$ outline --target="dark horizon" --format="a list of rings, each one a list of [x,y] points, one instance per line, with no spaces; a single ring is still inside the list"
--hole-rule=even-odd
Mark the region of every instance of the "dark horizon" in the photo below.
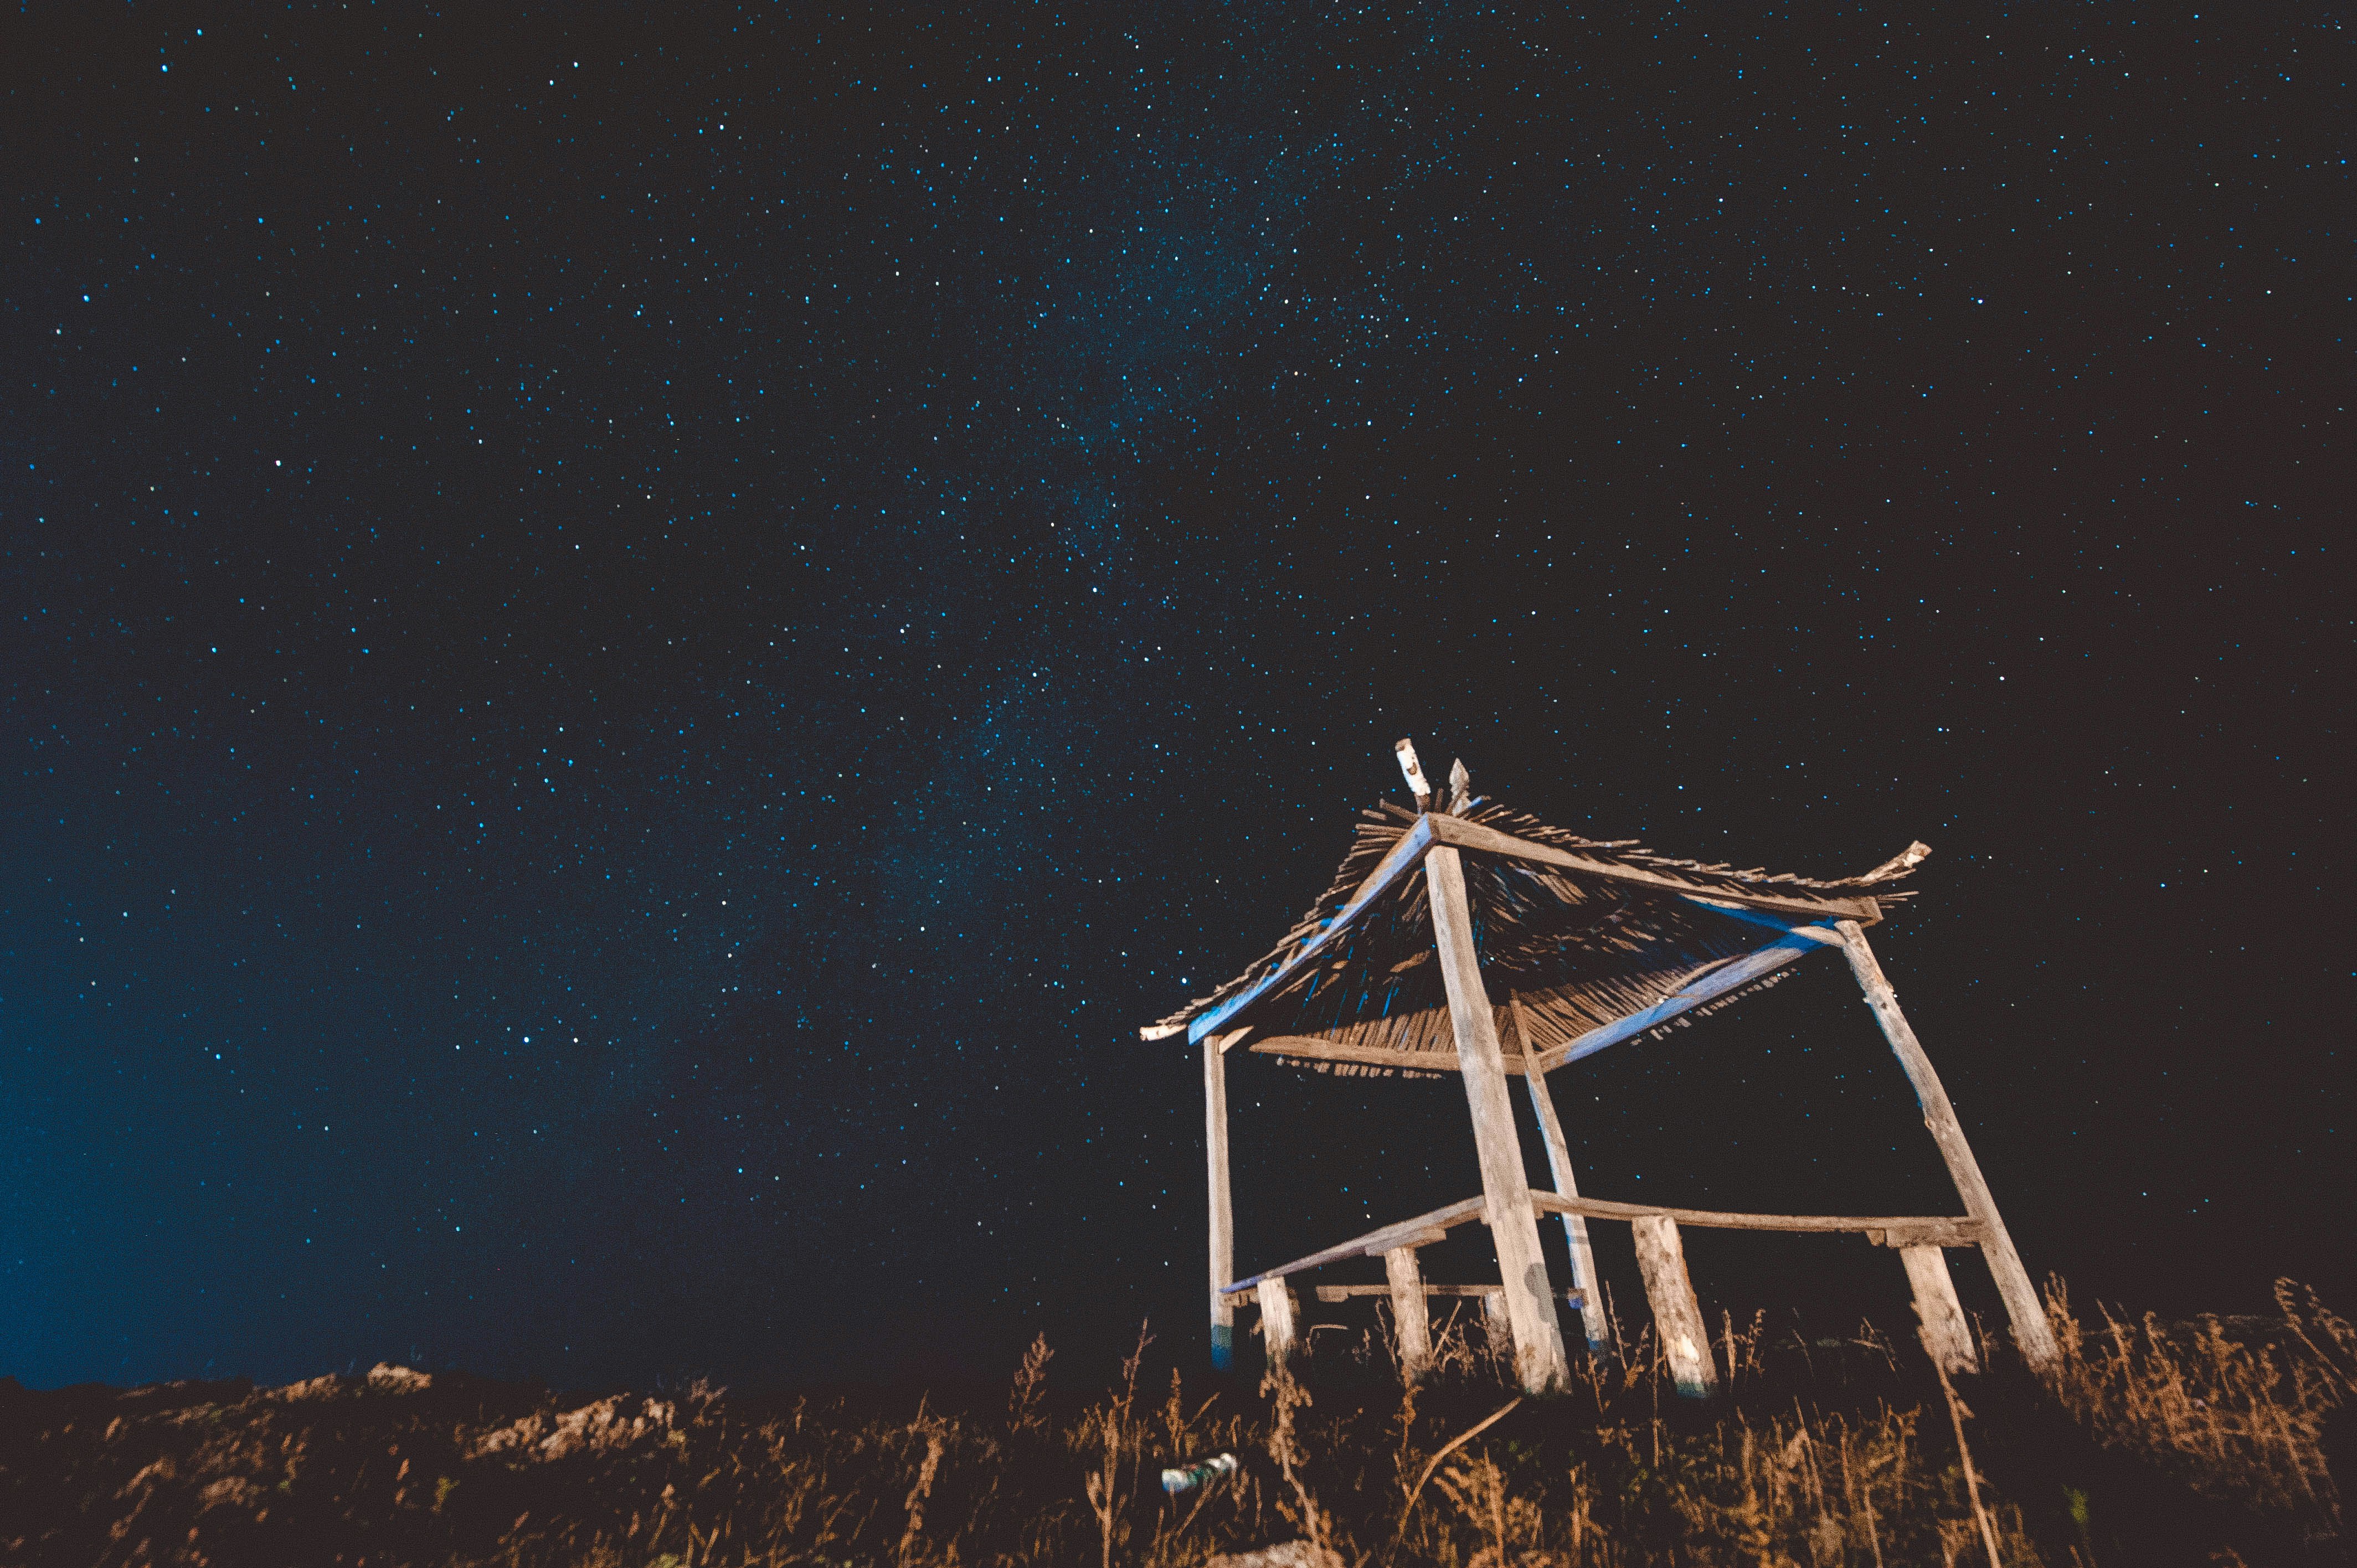
[[[401,17],[329,10],[253,18],[169,5],[18,20],[5,101],[18,193],[6,204],[5,790],[0,936],[0,1372],[32,1385],[244,1375],[273,1383],[383,1359],[578,1387],[707,1375],[737,1385],[999,1377],[1041,1330],[1082,1377],[1153,1321],[1160,1355],[1204,1356],[1200,1069],[1137,1032],[1265,952],[1325,885],[1360,806],[1403,798],[1392,743],[1552,823],[1695,858],[1834,877],[1932,845],[1875,944],[1955,1103],[2033,1276],[2164,1315],[2263,1310],[2280,1274],[2350,1310],[2345,770],[2349,120],[2330,24],[2271,8],[2196,18],[2097,7],[1731,16],[1237,10]],[[1711,1208],[1935,1213],[1953,1207],[1906,1088],[1839,961],[1664,1039],[1615,1047],[1555,1079],[1586,1192]],[[1459,1085],[1299,1075],[1254,1059],[1233,1075],[1240,1260],[1260,1267],[1477,1190]],[[1906,1322],[1896,1259],[1860,1243],[1689,1235],[1706,1309]],[[1643,1316],[1624,1230],[1598,1231],[1621,1316]],[[1452,1240],[1431,1277],[1486,1278],[1480,1247]],[[1953,1255],[1967,1307],[1997,1316],[1979,1263]]]

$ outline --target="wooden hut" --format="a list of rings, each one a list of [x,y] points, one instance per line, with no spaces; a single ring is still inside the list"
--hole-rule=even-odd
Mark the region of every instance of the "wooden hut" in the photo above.
[[[1681,1390],[1705,1395],[1715,1386],[1713,1357],[1682,1253],[1681,1227],[1858,1233],[1901,1254],[1929,1351],[1953,1370],[1972,1368],[1975,1356],[1942,1249],[1980,1247],[2023,1355],[2037,1365],[2055,1355],[2040,1305],[1941,1084],[1864,934],[1901,894],[1891,887],[1929,853],[1921,843],[1858,876],[1824,881],[1658,856],[1628,841],[1594,841],[1472,795],[1460,762],[1446,803],[1437,802],[1406,740],[1397,749],[1416,805],[1363,811],[1351,848],[1328,890],[1270,952],[1215,992],[1141,1032],[1150,1041],[1183,1035],[1202,1052],[1209,1161],[1211,1315],[1215,1363],[1227,1364],[1239,1304],[1257,1305],[1268,1354],[1283,1359],[1297,1341],[1292,1276],[1356,1256],[1384,1261],[1390,1298],[1405,1369],[1413,1377],[1428,1353],[1428,1295],[1481,1293],[1511,1341],[1521,1384],[1536,1392],[1562,1386],[1567,1362],[1538,1227],[1542,1216],[1559,1217],[1569,1244],[1570,1286],[1592,1349],[1608,1337],[1587,1230],[1590,1219],[1630,1222],[1656,1329]],[[1786,1216],[1700,1211],[1582,1197],[1546,1076],[1559,1067],[1735,1001],[1819,950],[1842,954],[1912,1087],[1964,1209],[1957,1216]],[[1336,1074],[1458,1073],[1466,1089],[1481,1180],[1480,1194],[1240,1278],[1234,1266],[1224,1060],[1237,1047]],[[1488,1225],[1501,1271],[1494,1286],[1427,1285],[1416,1251],[1475,1220]],[[1507,1081],[1519,1076],[1532,1099],[1554,1190],[1529,1186]]]

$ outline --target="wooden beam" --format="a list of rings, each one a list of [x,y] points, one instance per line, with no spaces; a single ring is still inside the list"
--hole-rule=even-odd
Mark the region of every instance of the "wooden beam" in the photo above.
[[[1689,1398],[1706,1398],[1712,1393],[1717,1381],[1707,1335],[1684,1261],[1676,1221],[1663,1214],[1639,1216],[1632,1224],[1638,1259],[1660,1340],[1679,1393]]]
[[[1977,1222],[1967,1218],[1913,1222],[1867,1231],[1867,1239],[1874,1245],[1894,1249],[1924,1246],[1945,1248],[1979,1246],[1983,1232]]]
[[[1971,1219],[1939,1217],[1885,1217],[1793,1216],[1724,1211],[1708,1211],[1533,1192],[1531,1202],[1538,1211],[1579,1214],[1593,1218],[1630,1220],[1652,1217],[1670,1218],[1685,1226],[1782,1232],[1908,1232],[1931,1230],[1978,1238],[1979,1229]]]
[[[1313,1036],[1283,1036],[1263,1038],[1247,1047],[1249,1052],[1304,1059],[1351,1063],[1435,1072],[1452,1072],[1459,1069],[1458,1052],[1409,1050],[1341,1044]],[[1517,1077],[1524,1071],[1523,1059],[1511,1053],[1502,1058],[1503,1071]]]
[[[1480,968],[1461,863],[1457,850],[1437,844],[1425,854],[1424,865],[1436,941],[1473,1130],[1489,1225],[1497,1251],[1514,1345],[1516,1375],[1526,1393],[1550,1393],[1567,1387],[1569,1373],[1512,1113],[1494,1014]]]
[[[1685,879],[1672,872],[1625,865],[1523,839],[1454,816],[1432,817],[1438,843],[1548,865],[1590,877],[1668,894],[1749,907],[1813,919],[1833,918],[1873,923],[1880,918],[1878,906],[1873,898],[1739,891]]]
[[[1609,1347],[1609,1325],[1606,1317],[1585,1216],[1563,1211],[1560,1216],[1568,1247],[1573,1286],[1582,1294],[1581,1307],[1584,1332],[1591,1357],[1601,1358]],[[1566,1135],[1543,1072],[1525,1072],[1525,1082],[1536,1114],[1556,1195],[1576,1198],[1578,1195]],[[1518,1000],[1510,994],[1507,1007],[1524,1053],[1530,1049],[1525,1022]]]
[[[1211,1360],[1213,1369],[1225,1371],[1232,1365],[1234,1307],[1225,1290],[1234,1273],[1234,1242],[1223,1040],[1216,1036],[1202,1041],[1209,1196],[1209,1259]]]
[[[1790,962],[1823,949],[1841,945],[1835,931],[1816,925],[1791,928],[1782,938],[1707,971],[1665,1000],[1547,1049],[1528,1059],[1542,1073],[1585,1058],[1652,1029],[1684,1013],[1750,983]]]
[[[2060,1353],[2038,1295],[2024,1267],[1939,1078],[1898,1004],[1897,997],[1857,924],[1844,920],[1835,926],[1855,975],[1889,1045],[1918,1095],[1923,1117],[1969,1215],[1980,1226],[1980,1245],[2010,1319],[2017,1346],[2033,1369],[2054,1363]]]
[[[1428,1372],[1432,1360],[1429,1317],[1426,1298],[1434,1287],[1424,1286],[1415,1247],[1397,1247],[1383,1252],[1387,1282],[1383,1287],[1359,1287],[1388,1294],[1392,1305],[1399,1369],[1405,1382],[1415,1383]],[[1347,1292],[1353,1287],[1319,1287],[1318,1294],[1321,1302],[1340,1299],[1328,1294],[1329,1289],[1338,1288]]]
[[[1957,1239],[1943,1244],[1977,1245],[1978,1229],[1972,1219],[1943,1217],[1854,1217],[1788,1216],[1684,1209],[1530,1190],[1527,1199],[1534,1212],[1566,1213],[1619,1220],[1663,1216],[1690,1226],[1774,1231],[1885,1233],[1904,1238],[1930,1235]],[[1440,1242],[1451,1228],[1485,1219],[1486,1200],[1476,1197],[1382,1228],[1222,1287],[1222,1293],[1232,1297],[1262,1283],[1360,1257],[1380,1257],[1395,1249],[1422,1247]]]
[[[1980,1370],[1976,1350],[1941,1248],[1934,1246],[1911,1246],[1901,1249],[1901,1259],[1910,1283],[1914,1307],[1919,1320],[1919,1337],[1927,1353],[1945,1372],[1972,1373]]]
[[[1315,1293],[1319,1302],[1340,1303],[1353,1298],[1391,1295],[1394,1287],[1389,1283],[1379,1284],[1331,1284],[1315,1286]],[[1460,1299],[1483,1296],[1499,1291],[1501,1287],[1496,1283],[1459,1284],[1424,1284],[1416,1286],[1424,1297]],[[1580,1292],[1564,1289],[1560,1294],[1565,1301],[1576,1304],[1580,1298]]]
[[[1275,972],[1257,983],[1190,1021],[1188,1026],[1190,1042],[1199,1041],[1261,998],[1289,984],[1366,909],[1398,885],[1417,865],[1434,843],[1433,816],[1424,815],[1407,830],[1333,919]]]
[[[1264,1280],[1279,1278],[1351,1258],[1379,1255],[1401,1245],[1427,1245],[1436,1236],[1456,1226],[1483,1218],[1484,1199],[1476,1197],[1387,1227],[1226,1286],[1226,1293],[1232,1294],[1258,1285]]]

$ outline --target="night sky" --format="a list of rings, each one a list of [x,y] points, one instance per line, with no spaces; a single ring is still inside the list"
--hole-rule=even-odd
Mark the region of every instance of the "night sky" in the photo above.
[[[1928,840],[1918,899],[1873,934],[2034,1273],[2139,1309],[2251,1311],[2288,1273],[2357,1308],[2349,1062],[2350,42],[2325,8],[1740,9],[1363,8],[1243,5],[857,13],[131,6],[12,17],[1,44],[0,451],[0,1370],[33,1385],[239,1373],[276,1380],[385,1359],[579,1385],[705,1374],[740,1384],[999,1374],[1039,1328],[1083,1371],[1149,1315],[1168,1354],[1203,1355],[1200,1067],[1136,1031],[1265,951],[1327,882],[1358,807],[1402,794],[1392,742],[1566,828],[1740,865],[1837,876]],[[1751,1209],[1950,1210],[1911,1098],[1841,964],[1822,959],[1738,1009],[1564,1070],[1555,1088],[1591,1194]],[[1240,1261],[1256,1268],[1479,1189],[1458,1083],[1342,1080],[1235,1065]],[[1897,1261],[1854,1240],[1689,1236],[1706,1305],[1905,1329]],[[1642,1320],[1625,1227],[1597,1231],[1623,1315]],[[1470,1239],[1426,1256],[1434,1279],[1495,1277]],[[1967,1306],[1995,1312],[1986,1272],[1955,1254]]]

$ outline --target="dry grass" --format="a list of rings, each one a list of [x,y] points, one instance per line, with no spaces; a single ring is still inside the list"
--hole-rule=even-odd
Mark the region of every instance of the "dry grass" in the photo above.
[[[2061,1283],[2050,1286],[2048,1305],[2064,1357],[2052,1386],[2072,1415],[2116,1447],[2139,1455],[2207,1495],[2331,1528],[2338,1517],[2319,1444],[2328,1420],[2357,1387],[2357,1330],[2289,1282],[2278,1282],[2279,1319],[2227,1324],[2216,1316],[2167,1325],[2149,1313],[2132,1323],[2099,1307],[2099,1324],[2083,1326],[2072,1316]]]
[[[1045,1340],[1030,1348],[1005,1400],[863,1408],[850,1398],[734,1402],[700,1389],[673,1400],[615,1399],[573,1409],[531,1391],[453,1379],[318,1380],[281,1391],[210,1387],[8,1395],[0,1404],[0,1560],[13,1563],[387,1563],[683,1568],[712,1564],[1198,1565],[1221,1553],[1301,1540],[1340,1564],[1509,1568],[1638,1564],[2074,1564],[2328,1561],[2341,1522],[2324,1457],[2328,1423],[2352,1393],[2357,1330],[2287,1286],[2276,1318],[2169,1324],[2104,1311],[2082,1324],[2058,1287],[2048,1303],[2064,1360],[2043,1380],[2002,1369],[1958,1382],[1953,1405],[1926,1364],[1868,1328],[1836,1345],[1724,1319],[1717,1351],[1727,1396],[1702,1409],[1677,1402],[1642,1335],[1564,1400],[1513,1402],[1478,1332],[1452,1320],[1436,1337],[1443,1372],[1422,1388],[1400,1388],[1381,1334],[1326,1332],[1300,1375],[1199,1385],[1152,1359],[1145,1333],[1109,1391],[1074,1401],[1052,1388]],[[1232,1478],[1168,1498],[1158,1471],[1225,1450],[1244,1461]]]

